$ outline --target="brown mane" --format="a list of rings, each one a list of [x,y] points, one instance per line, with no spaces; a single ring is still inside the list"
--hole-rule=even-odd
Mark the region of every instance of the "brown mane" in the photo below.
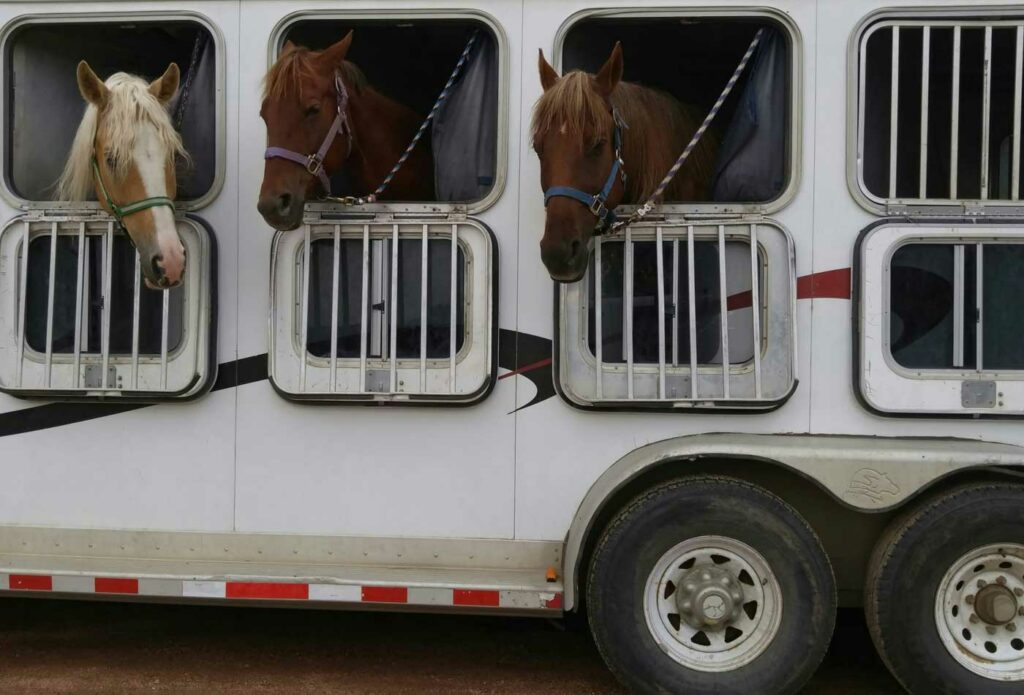
[[[620,82],[612,92],[611,101],[628,128],[623,133],[623,155],[628,173],[627,188],[623,202],[634,203],[644,200],[652,193],[699,125],[699,117],[688,107],[666,93],[633,83]],[[541,96],[534,109],[532,127],[535,140],[564,127],[569,133],[580,137],[582,144],[592,140],[596,133],[606,133],[612,128],[612,118],[605,102],[595,88],[593,76],[580,71],[574,71],[566,74]],[[666,191],[664,198],[668,200],[681,200],[688,181],[700,182],[696,190],[705,190],[713,177],[717,139],[710,130],[694,150],[683,169]]]
[[[318,72],[314,63],[319,52],[297,46],[285,51],[270,69],[264,79],[263,97],[278,100],[286,98],[297,88],[299,99],[302,95],[301,91],[303,83],[318,80]],[[367,84],[365,75],[359,68],[349,61],[343,61],[341,69],[342,76],[347,86],[360,92]]]

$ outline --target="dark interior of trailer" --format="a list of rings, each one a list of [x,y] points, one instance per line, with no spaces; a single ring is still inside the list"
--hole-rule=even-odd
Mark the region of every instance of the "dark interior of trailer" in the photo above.
[[[5,68],[6,158],[3,166],[8,187],[21,198],[33,201],[54,200],[55,186],[86,105],[77,88],[76,66],[83,58],[103,80],[115,72],[129,72],[151,80],[160,76],[172,61],[181,69],[181,88],[169,107],[192,161],[178,163],[179,200],[191,200],[205,195],[212,187],[216,173],[216,46],[208,30],[195,21],[72,22],[27,24],[11,35],[4,61]]]
[[[892,81],[892,28],[880,28],[869,37],[866,49],[864,129],[864,181],[869,192],[880,198],[890,198],[890,124]],[[952,158],[954,27],[931,27],[929,40],[926,198],[951,198],[950,171]],[[961,28],[959,108],[957,112],[957,199],[981,199],[981,184],[985,30],[981,27]],[[921,140],[923,28],[901,27],[899,32],[896,198],[919,198]],[[1015,28],[994,28],[992,34],[989,136],[988,199],[1010,199],[1015,70]]]
[[[562,72],[575,69],[596,73],[609,56],[616,41],[622,42],[625,80],[664,91],[694,108],[701,119],[710,110],[743,56],[758,28],[766,29],[762,42],[713,124],[712,130],[721,142],[710,199],[717,202],[767,202],[780,197],[790,176],[791,44],[784,30],[765,19],[673,17],[653,18],[592,17],[576,22],[566,35],[562,57]]]

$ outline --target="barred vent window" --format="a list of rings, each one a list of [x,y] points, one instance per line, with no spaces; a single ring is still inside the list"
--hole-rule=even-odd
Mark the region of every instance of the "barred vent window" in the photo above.
[[[301,234],[278,234],[274,250],[274,325],[271,377],[281,393],[298,400],[421,402],[474,402],[488,393],[494,377],[494,244],[489,232],[477,222],[431,222],[309,224]]]
[[[139,257],[127,238],[105,215],[73,219],[17,218],[0,231],[0,335],[9,336],[0,347],[0,389],[15,395],[85,399],[111,398],[161,400],[195,396],[211,386],[217,365],[211,359],[212,334],[210,240],[207,230],[192,220],[179,220],[178,231],[189,257],[189,266],[182,285],[170,290],[153,291],[143,286]]]
[[[976,19],[959,16],[955,19],[889,19],[870,24],[858,40],[858,112],[856,157],[851,157],[861,192],[874,208],[892,211],[891,206],[1018,206],[1020,199],[1022,84],[1024,57],[1024,19]]]
[[[867,231],[859,243],[860,285],[857,299],[859,328],[857,379],[861,398],[874,409],[884,413],[991,415],[1024,415],[1024,343],[1020,338],[1019,318],[1024,309],[1024,233],[1012,224],[961,226],[918,224],[885,224]]]
[[[675,223],[634,225],[619,239],[597,240],[585,282],[562,287],[560,309],[561,333],[558,374],[562,393],[575,404],[592,407],[723,407],[759,409],[774,407],[789,395],[794,385],[794,365],[792,244],[784,231],[773,223],[741,224],[732,223],[685,225]]]

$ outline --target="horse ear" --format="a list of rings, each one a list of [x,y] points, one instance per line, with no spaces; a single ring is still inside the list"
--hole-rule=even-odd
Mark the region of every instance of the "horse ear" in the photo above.
[[[544,56],[542,49],[539,49],[539,55],[538,64],[541,83],[544,91],[548,91],[559,79],[559,76],[552,66],[547,61]]]
[[[297,48],[296,44],[290,40],[286,40],[282,48],[281,55],[287,54],[293,51]]]
[[[109,90],[103,82],[94,72],[85,60],[81,60],[77,67],[77,81],[80,92],[85,100],[99,108],[103,108],[106,104],[109,96]]]
[[[172,62],[161,77],[151,83],[149,87],[150,93],[158,99],[161,103],[166,105],[171,99],[177,91],[179,85],[180,73],[178,66]]]
[[[334,68],[340,67],[344,61],[350,48],[353,38],[353,32],[351,29],[344,38],[320,53],[319,60]]]
[[[623,72],[623,59],[621,43],[617,41],[611,53],[611,54],[599,72],[596,77],[596,81],[598,89],[604,97],[609,97],[621,80]]]

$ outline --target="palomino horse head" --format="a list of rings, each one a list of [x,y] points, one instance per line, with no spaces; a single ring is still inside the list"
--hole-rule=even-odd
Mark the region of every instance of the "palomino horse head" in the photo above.
[[[546,194],[546,223],[541,245],[542,259],[552,278],[562,282],[572,282],[580,279],[586,271],[589,255],[588,246],[596,226],[600,223],[602,210],[611,210],[622,201],[626,190],[623,176],[619,176],[617,142],[619,130],[613,110],[612,95],[619,85],[623,70],[622,49],[617,43],[609,58],[596,75],[575,71],[560,77],[545,59],[542,52],[539,57],[540,78],[544,91],[533,112],[533,145],[541,164],[541,185]],[[603,202],[588,205],[579,197],[556,191],[574,191],[583,196],[596,196],[606,191]]]
[[[167,111],[167,105],[177,90],[180,76],[178,66],[172,62],[161,77],[150,83],[133,75],[117,72],[105,82],[100,80],[86,62],[81,61],[77,70],[78,86],[88,105],[73,142],[68,161],[58,183],[58,195],[63,200],[84,200],[92,190],[105,210],[117,218],[138,251],[146,284],[153,289],[170,288],[181,282],[186,262],[185,251],[177,231],[172,201],[176,194],[175,156],[187,156]]]
[[[323,51],[315,51],[286,42],[282,54],[266,76],[261,115],[267,127],[267,149],[264,177],[257,208],[268,224],[279,230],[291,230],[301,225],[304,204],[317,190],[328,186],[327,177],[341,166],[352,150],[352,134],[348,119],[347,106],[348,92],[340,77],[352,39],[351,31],[341,40]]]

